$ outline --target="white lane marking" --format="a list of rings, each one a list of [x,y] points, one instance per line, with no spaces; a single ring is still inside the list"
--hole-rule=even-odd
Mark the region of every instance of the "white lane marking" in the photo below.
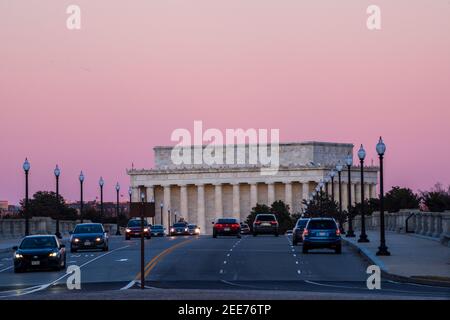
[[[124,258],[122,259],[116,260],[116,262],[125,262],[129,260],[129,259]]]
[[[262,288],[254,286],[249,285],[245,285],[233,283],[226,280],[220,280],[221,282],[234,286],[247,288],[262,289]]]
[[[300,275],[301,274],[301,270],[297,270],[297,273]]]
[[[132,281],[122,288],[119,290],[127,290],[133,286],[136,282],[137,281],[133,280]]]
[[[293,254],[293,257],[296,257],[296,254]]]
[[[44,290],[58,282],[68,276],[70,275],[66,273],[57,279],[49,283],[45,284],[22,289],[25,292],[21,292],[17,293],[17,289],[12,291],[16,293],[15,294],[3,296],[0,296],[0,298],[5,298],[15,296],[20,296],[25,295]],[[110,251],[96,257],[90,260],[79,266],[81,270],[81,268],[99,259],[116,251],[129,247],[131,245],[127,245]],[[12,292],[10,291],[3,291],[5,292],[0,292],[0,294],[3,294],[7,292]]]
[[[233,251],[233,249],[230,249],[230,251]]]
[[[2,261],[7,261],[12,260],[12,258],[3,258]]]
[[[298,265],[300,263],[298,261],[294,262]]]
[[[225,273],[224,272],[224,270],[222,269],[218,272],[221,274]]]
[[[0,270],[0,273],[8,270],[14,267],[12,266],[10,266],[6,268]]]
[[[224,261],[223,264],[227,264],[227,261]]]
[[[229,254],[228,252],[227,257],[230,257],[230,253]]]

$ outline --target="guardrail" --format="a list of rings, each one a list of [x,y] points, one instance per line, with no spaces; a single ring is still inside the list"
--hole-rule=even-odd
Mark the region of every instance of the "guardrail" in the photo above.
[[[450,211],[438,212],[425,212],[417,210],[400,210],[399,212],[391,213],[385,213],[385,226],[386,230],[402,233],[412,233],[440,240],[443,245],[450,245]],[[366,230],[378,230],[380,221],[379,212],[375,212],[371,215],[365,217]],[[356,216],[353,221],[355,231],[360,229],[361,221],[361,216]]]

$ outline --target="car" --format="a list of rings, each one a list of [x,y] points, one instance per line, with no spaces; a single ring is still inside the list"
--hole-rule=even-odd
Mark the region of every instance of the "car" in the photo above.
[[[188,224],[184,222],[179,222],[174,224],[173,224],[169,231],[169,234],[170,236],[175,235],[187,235],[191,234],[189,232]]]
[[[311,218],[304,229],[302,237],[303,237],[303,245],[302,252],[307,254],[310,249],[323,248],[327,248],[334,249],[336,254],[340,254],[342,250],[341,239],[341,235],[340,231],[336,222],[333,218]]]
[[[250,234],[250,230],[251,232],[249,225],[246,223],[242,223],[242,222],[240,223],[241,229],[241,234]]]
[[[164,236],[165,234],[165,229],[163,225],[152,225],[151,228],[151,235],[154,236]]]
[[[200,235],[200,229],[197,225],[193,224],[189,224],[188,227],[190,236],[191,235]]]
[[[305,230],[306,225],[309,220],[309,218],[299,218],[297,221],[295,226],[292,232],[292,243],[294,246],[298,244],[299,242],[303,242],[303,237],[302,239],[304,228]]]
[[[141,237],[141,219],[135,218],[128,220],[127,226],[125,230],[125,239],[128,240],[133,237]],[[144,221],[144,226],[143,233],[144,231],[144,236],[147,240],[151,238],[151,229],[147,221],[144,218],[143,223]]]
[[[287,230],[286,229],[285,235],[292,235],[293,234],[293,230],[291,229]]]
[[[257,236],[259,234],[272,234],[276,236],[280,235],[279,234],[279,225],[275,215],[273,214],[257,214],[253,223],[253,236]]]
[[[104,229],[103,225],[99,223],[83,223],[81,224],[77,224],[74,229],[71,233],[70,242],[70,251],[73,253],[79,250],[92,249],[100,249],[104,251],[108,251],[108,238],[107,234]]]
[[[14,253],[13,259],[14,263],[14,272],[17,273],[26,271],[32,269],[45,269],[64,270],[66,267],[66,256],[65,245],[61,243],[57,237],[53,235],[34,235],[30,236],[23,238],[19,246],[13,247]]]
[[[220,218],[213,222],[213,238],[217,238],[217,236],[236,236],[237,238],[241,238],[241,226],[237,218]]]

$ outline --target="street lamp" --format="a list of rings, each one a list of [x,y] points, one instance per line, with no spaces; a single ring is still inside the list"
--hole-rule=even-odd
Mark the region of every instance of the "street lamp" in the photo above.
[[[132,188],[130,185],[128,190],[129,198],[129,214],[131,214],[131,210],[132,196]]]
[[[343,169],[343,165],[342,165],[340,160],[339,160],[337,165],[336,166],[336,170],[338,174],[338,189],[339,197],[338,195],[339,201],[339,215],[341,219],[343,218],[342,207],[342,188],[341,173]],[[343,226],[341,223],[340,228],[341,226],[341,231],[343,231]]]
[[[353,229],[352,219],[351,212],[352,203],[351,198],[351,167],[353,163],[353,159],[351,155],[349,153],[346,159],[346,163],[348,172],[348,230],[346,236],[349,237],[355,237],[355,235]]]
[[[326,197],[328,200],[328,188],[330,180],[330,177],[328,176],[326,177],[325,178],[325,191]]]
[[[56,222],[56,227],[55,236],[58,236],[56,237],[61,238],[59,218],[60,216],[60,211],[59,192],[59,178],[61,171],[57,164],[54,170],[54,174],[56,179],[56,195],[57,203]]]
[[[160,213],[161,217],[161,225],[165,225],[163,223],[163,210],[164,204],[162,200],[160,203],[160,209],[161,215]]]
[[[29,201],[28,192],[28,175],[30,168],[31,167],[29,162],[26,158],[23,164],[23,169],[25,173],[25,220],[25,236],[28,236],[29,234],[29,210],[28,205]]]
[[[145,289],[145,252],[144,247],[145,243],[144,238],[144,220],[145,200],[145,196],[144,192],[141,192],[141,204],[142,208],[141,213],[141,239],[140,260],[140,270],[141,268],[140,275],[140,285],[141,289]]]
[[[104,181],[102,177],[101,176],[99,180],[100,192],[100,207],[101,215],[101,219],[103,219],[104,215],[104,210],[103,195],[103,191]]]
[[[79,176],[80,186],[80,222],[83,223],[83,210],[84,206],[83,201],[83,183],[85,178],[83,172],[81,171]]]
[[[171,218],[170,220],[171,216],[171,211],[169,207],[168,210],[168,226],[170,229],[171,225]]]
[[[331,170],[330,174],[331,186],[331,196],[333,203],[334,201],[334,178],[336,174],[336,171],[333,170],[335,169]]]
[[[383,169],[383,159],[386,148],[381,136],[377,145],[376,146],[376,150],[379,156],[380,164],[380,244],[379,249],[376,254],[380,256],[389,256],[390,254],[386,245],[385,236],[384,213],[384,202]]]
[[[177,223],[177,210],[175,210],[174,213],[174,223]]]
[[[369,242],[369,240],[366,233],[365,224],[365,214],[364,201],[365,197],[364,192],[364,161],[366,154],[362,143],[358,152],[358,156],[360,161],[361,183],[361,233],[358,242]]]
[[[115,187],[116,191],[116,211],[117,221],[116,219],[117,226],[116,235],[121,235],[119,227],[119,196],[120,186],[118,182],[117,182]]]

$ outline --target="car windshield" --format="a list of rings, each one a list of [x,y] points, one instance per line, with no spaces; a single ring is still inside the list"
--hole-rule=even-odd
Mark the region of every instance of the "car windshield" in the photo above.
[[[297,227],[305,227],[308,221],[307,219],[301,219],[303,220],[299,220],[297,223]]]
[[[197,226],[195,225],[189,225],[188,228],[193,229],[197,228]]]
[[[176,227],[186,227],[186,224],[182,223],[177,223],[172,226]]]
[[[152,226],[152,229],[163,229],[163,226],[161,225],[156,225]]]
[[[310,220],[307,227],[309,229],[336,229],[336,223],[332,220]]]
[[[74,229],[74,234],[93,233],[102,233],[103,231],[103,229],[101,225],[99,224],[94,224],[90,225],[80,225],[76,226],[75,231]]]
[[[260,215],[258,216],[257,216],[256,220],[261,221],[275,221],[276,219],[274,215]]]
[[[54,237],[32,237],[30,238],[25,238],[22,242],[20,246],[20,249],[30,249],[49,248],[55,248],[58,246]]]
[[[128,227],[140,227],[141,225],[141,220],[130,220],[128,223]],[[144,226],[147,226],[148,224],[146,220],[144,220]]]
[[[237,220],[235,219],[218,219],[217,223],[220,224],[232,224],[237,223]]]

